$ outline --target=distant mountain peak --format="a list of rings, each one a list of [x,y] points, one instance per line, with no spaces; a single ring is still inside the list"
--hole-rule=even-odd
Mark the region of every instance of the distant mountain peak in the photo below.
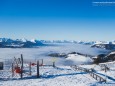
[[[29,40],[34,43],[36,43],[36,41],[38,40],[34,39]]]

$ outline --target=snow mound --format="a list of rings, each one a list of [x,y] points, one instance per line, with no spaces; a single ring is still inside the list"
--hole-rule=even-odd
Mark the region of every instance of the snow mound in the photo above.
[[[70,63],[71,64],[77,64],[75,65],[80,64],[89,64],[93,62],[91,58],[89,57],[82,56],[77,54],[69,54],[67,58],[66,57],[66,61]]]

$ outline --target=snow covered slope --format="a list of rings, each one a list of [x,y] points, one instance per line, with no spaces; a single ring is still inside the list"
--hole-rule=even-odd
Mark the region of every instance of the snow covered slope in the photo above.
[[[78,71],[73,70],[73,69],[68,66],[60,66],[56,68],[50,67],[40,67],[40,73],[41,77],[40,78],[36,78],[36,71],[35,69],[31,70],[34,71],[33,74],[33,76],[28,76],[23,79],[22,80],[17,77],[17,80],[16,78],[14,79],[11,78],[7,81],[0,81],[0,86],[15,86],[13,85],[18,86],[55,86],[53,85],[58,86],[77,86],[75,85],[80,86],[88,86],[95,83],[97,81],[91,77],[90,76],[90,75],[84,72]]]
[[[44,59],[44,63],[50,65],[52,65],[53,60],[55,59],[56,68],[51,67],[47,66],[41,66],[40,69],[40,78],[36,78],[36,66],[32,67],[32,76],[28,75],[28,71],[26,71],[30,68],[28,68],[25,63],[25,69],[24,69],[27,73],[24,74],[24,78],[22,79],[19,78],[21,77],[17,74],[13,77],[12,78],[11,68],[11,64],[6,66],[5,69],[6,70],[0,71],[0,86],[97,86],[95,85],[99,86],[103,85],[107,86],[111,85],[115,86],[114,81],[112,81],[111,80],[106,83],[99,83],[94,79],[87,73],[79,70],[77,71],[70,67],[72,65],[76,65],[81,66],[81,64],[83,64],[82,67],[87,68],[94,68],[94,65],[91,64],[92,60],[87,56],[87,57],[76,54],[69,54],[67,58],[63,58],[49,57],[48,54],[53,52],[60,53],[81,52],[80,53],[93,55],[97,55],[101,53],[108,53],[109,51],[107,50],[95,48],[91,48],[89,45],[75,44],[70,43],[70,44],[65,43],[67,44],[61,43],[63,44],[56,44],[52,46],[42,46],[38,48],[1,48],[0,51],[0,61],[6,61],[7,64],[7,60],[14,58],[14,56],[18,58],[19,56],[20,58],[20,54],[23,54],[24,59],[29,59],[32,61],[31,59],[35,59],[33,60],[40,59]],[[97,73],[101,73],[105,75],[101,70],[101,69],[98,65],[95,69],[96,71],[100,71]],[[114,71],[115,70],[111,70],[112,72],[110,73],[114,74]],[[86,64],[90,64],[91,65],[86,65]],[[36,42],[34,41],[32,40],[32,42]],[[111,75],[109,75],[110,77],[111,79]],[[112,77],[113,80],[114,80],[113,78],[115,77]],[[113,67],[112,69],[114,69]]]

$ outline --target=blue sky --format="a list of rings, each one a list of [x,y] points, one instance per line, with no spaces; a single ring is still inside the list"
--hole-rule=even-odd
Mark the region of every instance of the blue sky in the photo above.
[[[0,37],[17,38],[22,38],[33,39],[31,38],[50,40],[65,40],[63,39],[70,40],[115,40],[115,6],[94,6],[92,5],[92,1],[100,1],[98,0],[0,0]],[[111,1],[115,1],[113,0],[108,0]],[[99,0],[101,1],[103,0]]]

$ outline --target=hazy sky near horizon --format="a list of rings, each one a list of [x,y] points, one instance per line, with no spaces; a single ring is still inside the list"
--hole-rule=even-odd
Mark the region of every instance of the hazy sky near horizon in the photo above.
[[[22,38],[33,39],[31,38],[50,40],[76,40],[115,40],[115,5],[113,6],[93,6],[92,3],[94,1],[105,1],[103,0],[0,0],[0,37],[14,38]],[[115,0],[107,0],[109,1],[113,1]]]

